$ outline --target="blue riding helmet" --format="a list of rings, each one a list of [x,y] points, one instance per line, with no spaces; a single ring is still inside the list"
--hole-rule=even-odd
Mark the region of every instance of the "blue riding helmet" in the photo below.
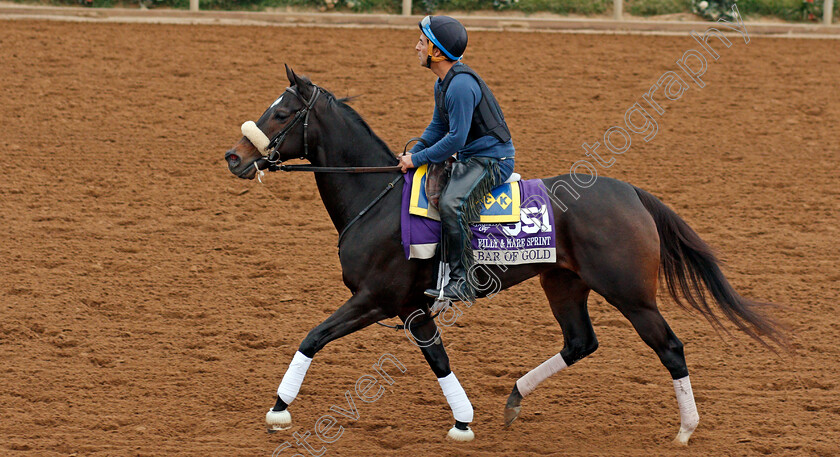
[[[461,59],[467,46],[468,38],[466,29],[460,22],[453,18],[446,16],[426,16],[420,21],[419,26],[424,35],[450,59],[456,61]]]

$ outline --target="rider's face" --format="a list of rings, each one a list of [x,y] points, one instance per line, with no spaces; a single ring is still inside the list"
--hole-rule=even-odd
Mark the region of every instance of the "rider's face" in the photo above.
[[[420,61],[421,66],[425,66],[428,54],[428,48],[429,42],[426,36],[422,32],[418,41],[415,47],[415,51],[418,53],[418,57]]]

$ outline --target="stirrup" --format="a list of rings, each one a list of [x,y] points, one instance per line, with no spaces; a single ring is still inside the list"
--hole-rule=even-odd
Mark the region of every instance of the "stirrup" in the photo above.
[[[443,311],[448,307],[452,305],[452,301],[448,298],[442,297],[442,293],[441,296],[437,297],[434,302],[430,308],[430,315],[434,315]]]
[[[451,280],[447,285],[440,289],[428,289],[424,291],[424,294],[430,298],[434,298],[438,301],[460,302],[463,301],[471,303],[475,301],[475,295],[471,294],[471,290],[454,290],[457,284],[453,284]],[[448,287],[450,296],[445,295]]]

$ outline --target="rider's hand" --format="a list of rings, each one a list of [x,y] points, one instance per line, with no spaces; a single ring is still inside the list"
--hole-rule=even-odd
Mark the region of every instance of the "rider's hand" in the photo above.
[[[411,158],[412,154],[411,153],[399,156],[400,163],[399,164],[403,173],[406,173],[408,169],[415,167],[413,163]]]

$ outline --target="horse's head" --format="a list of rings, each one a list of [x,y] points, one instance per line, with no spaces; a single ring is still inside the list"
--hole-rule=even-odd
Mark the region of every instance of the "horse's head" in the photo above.
[[[306,142],[312,142],[313,125],[309,125],[311,112],[320,90],[305,77],[299,77],[286,65],[286,71],[290,86],[269,107],[256,122],[246,122],[242,127],[243,137],[225,155],[229,170],[236,176],[246,179],[253,179],[259,169],[265,168],[272,162],[277,163],[296,158],[307,158],[307,150],[312,150]]]

